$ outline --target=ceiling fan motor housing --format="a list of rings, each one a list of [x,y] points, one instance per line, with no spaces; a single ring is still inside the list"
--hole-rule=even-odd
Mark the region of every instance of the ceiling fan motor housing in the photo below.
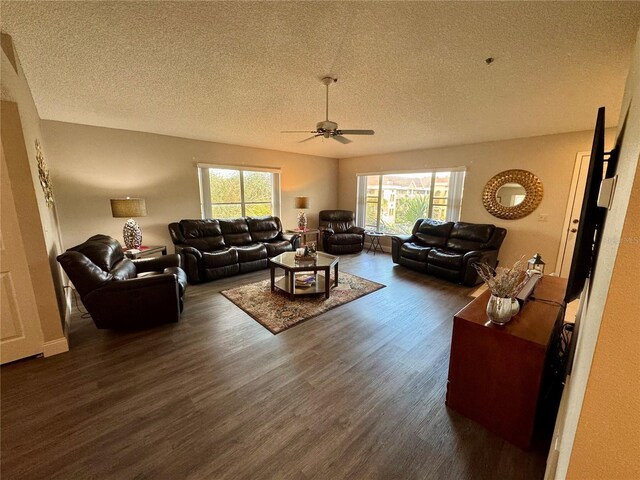
[[[318,132],[321,133],[327,138],[329,137],[331,133],[336,131],[338,126],[337,123],[327,120],[319,122],[318,122],[316,127],[317,127]]]

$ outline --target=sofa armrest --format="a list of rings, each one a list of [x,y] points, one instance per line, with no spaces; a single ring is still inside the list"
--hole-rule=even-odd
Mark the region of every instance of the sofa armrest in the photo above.
[[[200,283],[205,280],[200,275],[201,264],[203,256],[199,250],[190,246],[176,246],[176,252],[181,256],[182,262],[182,267],[186,274],[189,283],[194,284]]]
[[[346,231],[349,233],[353,233],[358,234],[364,236],[365,230],[364,228],[356,226],[352,226]]]
[[[113,281],[91,292],[83,298],[83,302],[98,328],[144,328],[162,323],[177,322],[180,316],[180,304],[178,283],[174,274],[160,274],[125,280]]]
[[[391,236],[392,248],[392,259],[394,263],[399,263],[400,249],[403,244],[409,241],[413,238],[413,235],[406,235],[400,234]]]
[[[163,272],[164,274],[173,275],[176,280],[178,284],[179,290],[179,295],[181,299],[186,291],[187,285],[187,278],[186,274],[182,268],[178,267],[168,267]]]
[[[324,227],[319,231],[321,232],[322,244],[324,251],[327,251],[328,246],[330,237],[334,235],[335,231],[332,228]]]
[[[150,272],[154,271],[161,272],[170,267],[181,267],[181,259],[179,255],[173,254],[157,257],[141,259],[133,259],[132,261],[136,268],[137,273]]]
[[[300,238],[301,238],[300,234],[296,233],[286,233],[282,232],[280,236],[284,240],[286,240],[290,242],[294,251],[299,247],[300,243]]]
[[[467,252],[463,257],[461,276],[460,280],[463,285],[472,286],[476,285],[482,281],[473,265],[476,263],[486,263],[494,269],[497,263],[497,250],[493,249],[489,249],[485,250],[475,250]]]
[[[168,284],[177,284],[176,277],[172,274],[160,273],[162,274],[153,275],[121,280],[113,280],[98,290],[102,293],[118,292],[129,291],[134,291],[137,289],[143,289],[160,286]]]

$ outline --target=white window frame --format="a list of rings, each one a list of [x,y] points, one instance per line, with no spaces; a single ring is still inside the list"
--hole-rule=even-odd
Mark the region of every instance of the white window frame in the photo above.
[[[447,172],[451,173],[446,205],[447,209],[446,221],[459,221],[461,213],[462,202],[464,183],[466,172],[466,167],[454,167],[450,168],[445,168],[418,170],[402,171],[387,171],[377,172],[357,173],[356,224],[361,227],[366,228],[367,178],[373,176],[378,176],[379,185],[378,190],[378,209],[376,217],[376,231],[380,230],[381,209],[382,205],[383,178],[385,175],[404,174],[431,174],[431,182],[429,194],[429,209],[428,216],[431,218],[434,206],[435,182],[437,173]]]
[[[246,212],[245,205],[265,202],[244,202],[244,172],[267,172],[272,174],[272,215],[280,217],[281,208],[280,169],[276,168],[211,164],[199,163],[197,164],[200,199],[200,203],[201,219],[212,218],[212,208],[209,178],[209,169],[221,169],[239,172],[240,178],[240,193],[241,197],[240,204],[242,217],[246,217]]]

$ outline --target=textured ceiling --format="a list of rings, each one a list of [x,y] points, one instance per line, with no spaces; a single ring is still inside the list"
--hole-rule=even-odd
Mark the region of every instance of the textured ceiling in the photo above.
[[[598,105],[608,106],[608,126],[616,123],[635,36],[640,24],[640,4],[633,2],[181,2],[2,2],[1,29],[12,35],[41,118],[172,135],[205,140],[341,158],[353,156],[592,129]],[[330,118],[344,129],[375,129],[374,137],[352,137],[352,144],[344,145],[330,139],[296,143],[309,135],[281,134],[280,130],[314,129],[317,122],[324,119],[324,87],[318,80],[328,73],[340,78],[331,88]],[[496,61],[488,67],[484,60],[491,55]]]

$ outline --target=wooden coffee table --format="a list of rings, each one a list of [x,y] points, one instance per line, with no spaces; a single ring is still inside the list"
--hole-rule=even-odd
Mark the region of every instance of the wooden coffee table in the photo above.
[[[275,291],[276,288],[289,294],[290,301],[299,295],[324,294],[327,299],[329,298],[331,286],[330,275],[332,266],[334,269],[334,282],[333,287],[338,286],[338,269],[339,257],[334,256],[318,251],[316,260],[296,260],[295,256],[295,252],[285,252],[269,260],[270,273],[271,279],[271,290]],[[304,287],[296,287],[295,282],[295,274],[301,272],[312,272],[316,277],[313,285]],[[275,268],[282,268],[285,272],[285,276],[276,281],[275,276]],[[317,272],[323,272],[321,275]]]

